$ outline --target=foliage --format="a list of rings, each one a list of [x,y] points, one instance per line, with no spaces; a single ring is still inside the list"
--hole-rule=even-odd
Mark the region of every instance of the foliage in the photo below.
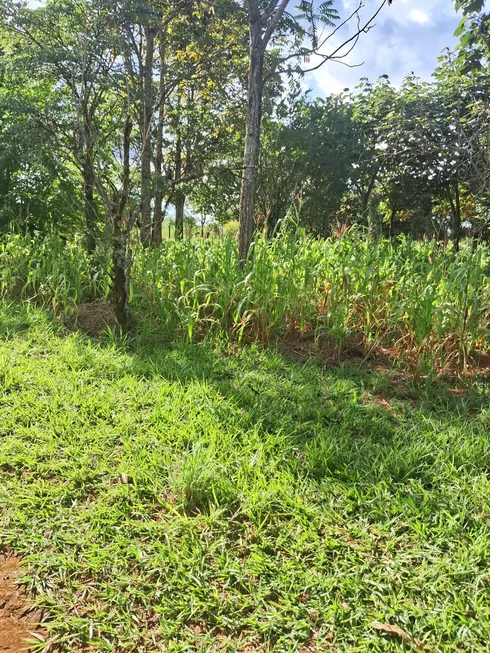
[[[141,327],[168,341],[178,338],[193,342],[210,333],[241,341],[273,342],[295,334],[311,334],[319,344],[326,338],[335,353],[349,349],[355,341],[365,355],[382,348],[420,370],[466,365],[473,351],[484,351],[490,344],[488,317],[490,309],[490,258],[488,248],[480,244],[475,250],[469,240],[459,253],[444,250],[436,241],[418,244],[407,238],[372,243],[354,230],[339,239],[315,240],[285,225],[270,242],[264,235],[255,239],[253,263],[250,259],[243,270],[239,267],[236,243],[230,238],[168,242],[162,250],[138,251],[135,257],[131,296]],[[4,297],[28,299],[63,310],[87,297],[108,293],[109,278],[107,272],[95,278],[90,275],[88,257],[75,245],[68,247],[58,239],[34,240],[18,236],[5,240],[2,248],[1,289]]]
[[[80,239],[69,242],[57,236],[44,237],[37,235],[32,238],[17,234],[9,237],[0,244],[0,295],[19,301],[29,300],[45,306],[49,306],[55,311],[72,309],[78,304],[94,298],[107,295],[109,291],[108,263],[100,256],[100,272],[94,275],[92,271],[92,262],[81,245]]]
[[[345,104],[341,98],[333,96],[324,100],[318,98],[312,101],[301,97],[288,108],[286,115],[281,115],[281,119],[265,125],[261,161],[261,178],[259,190],[259,208],[269,229],[273,230],[278,221],[286,214],[295,200],[301,202],[301,222],[311,231],[327,236],[337,216],[342,200],[348,190],[359,145],[356,136],[356,126],[353,120],[351,108]]]
[[[184,203],[222,223],[238,218],[245,132],[248,4],[219,2],[210,6],[197,0],[162,4],[155,1],[110,3],[105,0],[85,0],[81,3],[51,1],[41,8],[3,0],[0,8],[5,19],[0,36],[0,205],[1,229],[56,231],[68,235],[80,230],[85,217],[89,252],[110,228],[113,192],[121,187],[121,138],[128,116],[132,121],[129,201],[124,219],[138,222],[143,243],[161,245],[162,223],[169,205],[176,204],[177,239],[183,232]],[[265,13],[270,47],[264,51],[262,145],[257,164],[256,199],[247,205],[256,229],[265,224],[270,233],[295,199],[302,202],[301,223],[311,232],[327,236],[339,218],[345,224],[369,224],[373,237],[410,233],[413,237],[435,236],[460,242],[463,218],[476,237],[488,233],[490,160],[489,82],[485,34],[486,16],[480,2],[458,3],[465,12],[459,33],[462,41],[454,53],[444,54],[431,82],[422,83],[411,74],[397,90],[384,75],[373,83],[364,78],[354,90],[319,100],[300,92],[298,77],[312,51],[322,50],[319,26],[339,19],[334,3],[304,3],[293,17],[278,6],[277,21]]]
[[[239,224],[238,221],[232,221],[225,223],[223,226],[223,231],[225,235],[229,238],[236,240],[238,237]]]

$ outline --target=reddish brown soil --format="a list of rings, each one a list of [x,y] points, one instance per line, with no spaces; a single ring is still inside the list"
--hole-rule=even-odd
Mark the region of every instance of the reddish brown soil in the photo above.
[[[0,553],[0,653],[26,653],[34,650],[29,641],[42,640],[43,637],[40,630],[37,626],[41,616],[38,612],[33,610],[23,589],[17,584],[16,580],[20,567],[20,560],[14,556],[6,556]]]
[[[490,371],[490,353],[476,353],[474,356],[476,365],[479,370]]]
[[[340,352],[329,338],[324,336],[315,344],[314,335],[310,333],[305,334],[291,333],[278,343],[278,349],[285,356],[302,361],[312,357],[321,359],[327,365],[335,366],[341,363],[358,367],[376,368],[380,366],[384,368],[390,368],[390,356],[387,351],[379,347],[366,350],[360,338],[353,335],[348,337]]]
[[[377,372],[383,372],[393,377],[393,363],[399,359],[395,350],[376,346],[369,350],[365,348],[361,338],[354,335],[348,337],[340,352],[328,337],[322,337],[316,345],[312,333],[301,334],[293,332],[278,342],[278,349],[284,356],[297,360],[304,361],[311,357],[318,358],[327,366],[335,366],[341,363],[348,366],[359,367]],[[485,379],[490,377],[490,353],[474,351],[470,356],[465,369],[455,366],[440,370],[440,374],[450,378],[457,377],[476,378]],[[404,368],[404,376],[414,373],[410,366],[410,362],[406,361]]]

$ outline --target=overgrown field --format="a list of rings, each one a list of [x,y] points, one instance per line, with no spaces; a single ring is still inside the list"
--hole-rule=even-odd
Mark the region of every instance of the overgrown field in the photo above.
[[[0,304],[0,534],[2,545],[26,556],[28,585],[48,612],[49,642],[70,653],[83,649],[97,652],[218,651],[360,651],[402,651],[412,647],[435,653],[487,651],[490,638],[490,415],[488,386],[447,387],[433,383],[420,386],[398,376],[344,367],[324,368],[319,362],[295,363],[269,348],[181,342],[170,349],[138,342],[92,341],[82,334],[59,329],[44,308]]]
[[[260,236],[253,251],[253,264],[250,260],[242,271],[238,265],[236,244],[230,238],[169,242],[160,250],[136,251],[133,270],[132,305],[138,321],[138,330],[161,342],[178,339],[194,343],[210,333],[236,341],[273,342],[285,337],[308,333],[319,343],[325,341],[338,353],[354,344],[367,355],[381,348],[419,370],[464,367],[474,353],[488,351],[490,344],[490,249],[486,246],[465,242],[460,254],[444,250],[439,242],[416,243],[408,239],[372,242],[353,232],[340,239],[316,240],[296,231],[281,233],[269,242]],[[83,301],[109,295],[110,273],[106,254],[100,254],[95,262],[89,261],[79,242],[65,243],[55,237],[42,240],[12,236],[3,241],[0,251],[0,294],[7,299],[28,299],[62,312]]]

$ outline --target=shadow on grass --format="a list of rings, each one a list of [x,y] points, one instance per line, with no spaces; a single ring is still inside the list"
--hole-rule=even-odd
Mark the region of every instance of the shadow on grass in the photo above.
[[[483,611],[487,589],[479,580],[486,573],[489,527],[485,514],[490,466],[488,418],[489,389],[478,385],[457,396],[441,383],[394,383],[389,374],[346,366],[327,368],[316,359],[298,363],[273,350],[254,346],[239,348],[214,341],[193,345],[176,343],[171,348],[150,344],[135,336],[124,341],[91,339],[77,333],[59,341],[60,326],[44,312],[30,314],[10,308],[0,313],[1,337],[13,341],[2,353],[4,398],[0,469],[2,508],[11,512],[8,540],[21,553],[27,553],[38,574],[33,584],[44,589],[47,575],[56,591],[55,617],[52,631],[63,637],[66,651],[89,643],[95,598],[100,630],[112,647],[99,650],[119,650],[122,639],[148,651],[157,626],[165,641],[189,642],[189,650],[220,650],[220,636],[229,638],[230,650],[300,651],[303,642],[314,650],[404,650],[378,646],[380,635],[373,632],[373,620],[390,620],[429,643],[428,650],[485,651],[488,620]],[[470,611],[477,616],[461,637],[461,620]],[[72,617],[74,595],[80,616]],[[236,644],[246,634],[248,648]],[[82,591],[89,578],[90,595]]]
[[[309,472],[319,477],[329,473],[340,473],[347,480],[359,474],[365,478],[372,473],[377,480],[389,467],[392,480],[401,481],[418,476],[435,454],[435,445],[429,438],[463,427],[481,426],[481,416],[486,425],[490,400],[490,385],[468,383],[456,393],[452,387],[441,381],[419,381],[393,374],[351,365],[325,366],[318,357],[299,362],[280,353],[277,349],[258,346],[238,347],[212,340],[195,345],[178,342],[171,347],[149,343],[145,335],[132,334],[126,339],[91,338],[80,333],[79,337],[97,348],[114,348],[128,356],[130,362],[125,371],[138,377],[150,379],[158,377],[183,385],[202,380],[240,410],[242,429],[260,429],[266,433],[281,433],[293,446],[307,449],[315,460]],[[9,304],[0,311],[0,338],[11,338],[25,333],[32,327],[52,327],[58,336],[65,332],[65,327],[48,312],[30,306]],[[469,457],[478,467],[486,470],[488,451],[478,451]],[[377,462],[388,458],[392,463],[383,473]],[[423,442],[420,433],[427,434],[427,443]]]
[[[490,456],[487,439],[476,436],[467,447],[474,426],[479,433],[482,424],[481,415],[488,421],[486,410],[490,402],[490,386],[469,384],[461,393],[455,394],[453,388],[440,381],[422,382],[394,379],[388,374],[346,365],[326,367],[315,357],[302,363],[286,358],[275,349],[256,346],[245,348],[215,347],[212,342],[197,345],[176,344],[172,349],[130,346],[125,349],[133,357],[135,374],[149,378],[156,375],[185,385],[196,380],[205,382],[241,409],[243,429],[260,427],[266,433],[280,433],[287,438],[293,450],[301,448],[306,465],[297,467],[298,474],[307,474],[318,479],[332,475],[346,482],[363,481],[398,483],[419,478],[430,489],[443,472],[440,468],[446,457],[462,469],[474,467],[486,472],[490,467]],[[458,441],[458,429],[468,430]]]
[[[53,316],[49,311],[42,310],[28,303],[21,304],[14,302],[6,302],[0,301],[0,338],[5,339],[9,339],[25,333],[34,326],[41,325],[58,328],[58,325]]]
[[[214,342],[191,345],[177,342],[173,347],[163,346],[138,346],[133,343],[124,346],[124,350],[135,358],[135,370],[144,376],[159,375],[173,381],[187,382],[191,380],[202,379],[215,383],[223,390],[258,408],[262,407],[264,415],[269,415],[272,406],[277,406],[277,399],[285,401],[286,406],[294,398],[300,401],[304,398],[305,385],[322,379],[344,383],[346,396],[355,391],[407,403],[407,406],[421,408],[426,412],[441,416],[471,417],[489,402],[490,385],[485,382],[445,379],[417,379],[386,368],[381,370],[348,363],[324,364],[321,358],[314,355],[302,362],[281,353],[275,348],[256,345],[241,347],[224,345],[216,347]],[[278,383],[282,392],[279,397],[273,385],[259,382],[260,388],[254,386],[253,376],[265,382],[263,375],[270,375],[270,381]],[[236,377],[242,365],[243,382],[236,384]],[[288,378],[294,379],[297,385],[289,385]],[[325,397],[324,393],[317,393],[316,397]],[[244,392],[247,388],[253,393]]]

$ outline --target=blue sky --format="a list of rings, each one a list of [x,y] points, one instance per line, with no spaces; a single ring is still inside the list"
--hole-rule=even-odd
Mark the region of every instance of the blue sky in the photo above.
[[[338,63],[327,63],[319,70],[306,76],[304,81],[307,87],[312,88],[312,95],[324,96],[355,86],[361,77],[366,76],[373,80],[386,73],[397,86],[408,72],[412,72],[423,79],[428,79],[437,64],[437,58],[445,47],[454,47],[456,40],[453,35],[460,18],[455,12],[453,0],[394,0],[391,7],[385,6],[376,20],[375,25],[369,33],[362,34],[355,50],[345,59],[350,65],[364,63],[361,67],[350,68]],[[346,16],[359,4],[359,0],[337,0],[336,4],[341,16]],[[362,16],[367,20],[380,4],[380,0],[363,0]],[[356,26],[354,22],[343,32],[342,36],[353,32]],[[341,43],[340,37],[335,43]]]

